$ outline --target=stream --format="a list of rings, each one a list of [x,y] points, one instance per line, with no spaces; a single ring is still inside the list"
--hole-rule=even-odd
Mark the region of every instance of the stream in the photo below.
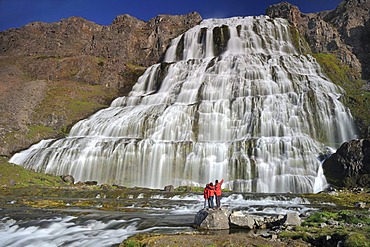
[[[123,205],[116,211],[101,210],[103,206],[102,202],[109,203],[110,199],[97,200],[96,206],[88,208],[81,208],[73,206],[73,202],[62,209],[45,209],[17,206],[17,200],[7,201],[8,207],[0,208],[0,246],[12,246],[16,247],[27,246],[35,246],[39,247],[48,246],[114,246],[131,236],[142,233],[176,233],[198,231],[192,227],[195,215],[203,206],[204,200],[202,195],[193,193],[170,196],[160,193],[147,197],[142,194],[129,196],[129,198],[115,198]],[[242,210],[253,214],[268,215],[285,214],[289,212],[298,212],[302,214],[316,210],[323,205],[313,205],[307,200],[291,194],[280,194],[224,193],[221,203],[222,207],[232,210]],[[333,206],[328,203],[328,207]]]

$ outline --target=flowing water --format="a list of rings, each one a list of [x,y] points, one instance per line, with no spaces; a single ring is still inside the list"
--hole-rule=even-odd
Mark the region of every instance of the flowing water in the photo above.
[[[7,207],[0,210],[0,246],[13,247],[74,246],[83,247],[100,246],[112,246],[120,243],[129,237],[141,233],[168,233],[172,234],[196,231],[192,226],[196,214],[203,206],[203,195],[194,194],[167,196],[163,194],[153,195],[149,198],[143,194],[135,195],[128,195],[128,198],[117,199],[124,204],[120,209],[124,211],[104,211],[92,208],[86,209],[75,207],[71,201],[66,209],[55,209],[51,210],[17,207],[17,202],[12,201],[15,207]],[[292,195],[262,195],[242,193],[238,194],[226,193],[221,201],[222,206],[230,210],[241,210],[250,214],[281,215],[291,212],[297,212],[301,215],[319,209],[305,199]],[[242,230],[248,235],[249,230]]]
[[[109,107],[74,125],[68,137],[58,140],[45,140],[13,156],[10,161],[36,171],[60,175],[71,174],[78,181],[94,180],[102,183],[155,188],[163,188],[166,184],[203,186],[210,181],[225,178],[224,186],[234,191],[274,193],[291,192],[296,193],[317,192],[323,190],[327,184],[319,158],[329,154],[343,142],[356,137],[350,113],[339,100],[344,92],[324,75],[315,59],[309,55],[299,54],[294,47],[288,22],[282,19],[271,19],[265,16],[206,20],[174,40],[168,49],[163,62],[149,67],[139,79],[128,96],[117,98]]]

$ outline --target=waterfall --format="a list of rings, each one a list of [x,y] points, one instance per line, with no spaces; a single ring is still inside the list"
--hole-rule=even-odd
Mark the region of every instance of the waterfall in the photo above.
[[[356,137],[350,113],[339,100],[343,90],[334,84],[323,74],[319,65],[312,56],[299,54],[293,46],[288,21],[281,19],[272,19],[266,16],[205,20],[200,24],[173,40],[162,63],[150,66],[139,79],[128,96],[115,99],[109,108],[104,109],[74,125],[68,137],[57,140],[45,140],[13,156],[10,162],[41,172],[56,174],[72,174],[76,181],[94,180],[102,183],[159,188],[169,184],[203,186],[212,180],[225,178],[224,186],[235,191],[250,192],[278,192],[309,193],[321,191],[327,185],[321,166],[320,156],[328,153],[345,141]]]

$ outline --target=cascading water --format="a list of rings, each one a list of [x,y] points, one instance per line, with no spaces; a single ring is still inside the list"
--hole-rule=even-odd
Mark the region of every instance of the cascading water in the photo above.
[[[111,106],[76,124],[66,139],[43,141],[22,152],[15,154],[9,161],[37,171],[54,174],[72,174],[77,181],[95,180],[102,183],[162,188],[166,185],[203,185],[212,180],[224,178],[227,186],[235,191],[254,192],[318,192],[327,185],[318,157],[355,136],[351,115],[338,99],[343,92],[323,75],[319,66],[311,56],[299,54],[294,48],[287,21],[261,16],[255,17],[205,20],[173,41],[167,52],[163,63],[151,66],[138,80],[129,96],[116,99]]]

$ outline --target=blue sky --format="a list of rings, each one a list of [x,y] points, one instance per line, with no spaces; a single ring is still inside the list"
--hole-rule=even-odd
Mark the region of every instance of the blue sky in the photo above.
[[[128,14],[142,20],[146,21],[160,14],[184,14],[195,11],[201,15],[203,19],[212,18],[222,18],[236,16],[245,16],[265,14],[266,8],[272,4],[282,2],[282,0],[0,0],[0,31],[12,28],[20,27],[34,21],[51,22],[56,22],[63,18],[67,18],[73,16],[79,16],[102,25],[110,25],[117,15]],[[334,9],[342,0],[290,0],[289,2],[299,7],[302,12],[309,13]]]

